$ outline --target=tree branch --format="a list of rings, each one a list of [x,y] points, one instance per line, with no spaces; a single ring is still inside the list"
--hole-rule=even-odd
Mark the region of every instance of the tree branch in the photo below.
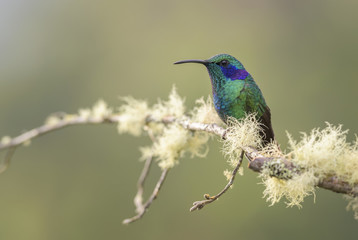
[[[5,142],[0,142],[0,151],[8,149],[4,159],[0,167],[0,173],[4,172],[8,167],[17,147],[21,145],[25,145],[33,139],[56,130],[58,130],[69,126],[76,125],[100,124],[107,123],[117,123],[121,120],[119,115],[111,115],[103,117],[91,117],[85,118],[80,116],[74,115],[69,115],[70,117],[59,119],[58,123],[52,124],[46,124],[42,126],[35,128],[9,140]]]
[[[110,123],[114,124],[119,123],[121,119],[121,115],[112,114],[112,115],[101,117],[93,117],[85,118],[80,116],[74,115],[69,118],[60,119],[57,123],[44,125],[24,133],[6,142],[0,143],[0,151],[7,149],[9,151],[6,155],[4,163],[0,171],[4,171],[10,160],[14,152],[15,148],[39,136],[70,126],[77,125],[100,124]],[[180,125],[184,128],[193,131],[204,131],[218,136],[224,140],[226,137],[226,129],[215,124],[207,124],[195,122],[188,120],[179,119],[170,116],[159,119],[154,119],[149,115],[146,120],[147,123],[154,122],[166,124],[176,123]],[[353,185],[353,186],[344,181],[340,180],[337,176],[331,176],[320,181],[317,186],[334,192],[358,196],[358,184]],[[250,162],[249,167],[252,171],[261,172],[265,163],[269,163],[276,159],[263,156],[254,148],[248,146],[243,148],[243,151]],[[160,189],[167,174],[168,170],[164,170],[151,197],[144,205],[145,209],[150,206],[151,202],[155,199]],[[286,169],[299,173],[299,168],[293,164],[288,159],[280,158],[279,161],[284,164]],[[140,218],[145,213],[140,210],[141,214],[137,215],[134,220],[127,220],[130,222],[134,221]]]
[[[57,123],[53,124],[47,124],[33,129],[13,138],[5,143],[0,143],[0,151],[9,148],[18,146],[27,142],[35,138],[50,132],[67,127],[67,126],[78,125],[98,124],[109,123],[117,123],[121,120],[119,115],[109,115],[111,116],[93,118],[95,117],[84,118],[80,116],[76,116],[69,118],[60,119]]]
[[[142,171],[137,184],[137,193],[134,199],[134,204],[136,207],[136,212],[139,213],[144,211],[143,200],[144,184],[149,172],[153,158],[152,156],[151,156],[146,159],[146,160]]]

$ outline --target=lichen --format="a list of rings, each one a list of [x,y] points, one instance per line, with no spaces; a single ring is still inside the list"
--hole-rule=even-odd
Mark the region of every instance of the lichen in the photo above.
[[[153,157],[153,151],[152,146],[143,146],[145,147],[140,147],[139,149],[141,153],[141,155],[140,160],[143,161],[151,157]]]
[[[162,135],[157,138],[153,145],[153,155],[158,159],[159,165],[162,169],[171,168],[175,166],[178,162],[178,158],[182,156],[184,152],[184,149],[188,141],[188,131],[184,129],[180,126],[176,124],[172,124],[165,128]]]
[[[268,202],[271,202],[271,205],[278,203],[283,196],[287,199],[286,206],[296,206],[301,207],[301,204],[306,196],[314,194],[315,186],[317,184],[318,178],[313,175],[315,174],[311,171],[307,171],[300,174],[294,175],[291,179],[287,180],[280,179],[273,177],[271,177],[267,174],[261,174],[263,181],[264,186],[265,184],[264,196]]]
[[[12,139],[10,136],[3,136],[0,141],[2,143],[0,144],[6,145],[10,143]]]
[[[349,202],[347,206],[347,210],[349,210],[353,211],[354,215],[354,217],[357,221],[358,219],[358,197],[354,197],[346,195],[345,196],[345,197]]]
[[[158,99],[158,103],[155,104],[152,108],[150,114],[153,118],[157,119],[161,119],[166,116],[181,117],[184,115],[185,111],[185,106],[184,104],[185,100],[179,96],[176,90],[177,89],[174,85],[170,93],[167,101],[164,101],[160,99]]]
[[[103,100],[101,99],[97,101],[92,108],[92,112],[91,116],[95,118],[104,118],[108,116],[113,112],[112,108],[108,107],[108,104]]]
[[[79,109],[78,114],[81,118],[86,119],[90,118],[92,114],[92,113],[91,109],[87,108],[81,108],[83,109]]]
[[[174,167],[178,162],[179,158],[188,153],[193,157],[205,157],[208,152],[207,142],[211,136],[208,133],[195,131],[195,132],[185,129],[177,123],[166,125],[159,122],[164,118],[169,116],[184,120],[189,118],[185,113],[185,108],[184,104],[185,100],[179,96],[174,86],[167,100],[158,99],[157,103],[150,108],[145,101],[137,100],[131,97],[121,98],[126,103],[119,108],[120,120],[118,126],[119,133],[127,132],[133,135],[138,136],[142,133],[144,128],[150,133],[154,141],[152,146],[148,146],[140,149],[142,153],[141,161],[151,156],[156,158],[159,165],[162,169]],[[190,115],[195,117],[195,121],[202,122],[212,119],[215,111],[209,98],[206,102],[202,100],[197,101],[197,105]],[[155,120],[149,123],[145,122],[147,117]]]
[[[61,120],[61,118],[57,116],[53,115],[50,115],[45,121],[45,125],[48,126],[53,126],[58,124]]]
[[[249,146],[256,147],[261,147],[261,141],[259,133],[260,129],[260,125],[256,119],[255,114],[248,114],[244,119],[240,120],[233,118],[229,118],[227,122],[226,138],[223,140],[223,146],[222,150],[223,154],[227,157],[230,164],[234,168],[237,164],[243,147]]]
[[[220,124],[224,123],[222,121],[216,112],[211,97],[207,97],[205,101],[203,97],[200,98],[196,100],[196,105],[191,112],[191,120],[194,122],[206,123],[211,124],[215,123]]]
[[[137,136],[141,135],[143,127],[145,124],[145,120],[150,112],[147,102],[143,100],[138,100],[131,97],[122,97],[121,100],[125,102],[119,109],[120,120],[117,127],[119,133],[128,133]]]
[[[274,158],[270,161],[266,161],[263,166],[263,174],[266,174],[270,176],[270,177],[274,177],[280,179],[289,180],[287,179],[292,179],[295,174],[299,174],[299,173],[302,169],[297,164],[293,164],[292,163],[290,167],[287,167],[283,159],[281,158]]]
[[[273,204],[279,201],[282,197],[286,197],[288,206],[300,206],[306,196],[314,194],[315,187],[319,181],[331,175],[335,175],[342,180],[355,185],[358,181],[358,152],[357,141],[352,144],[346,141],[348,130],[342,130],[342,125],[334,126],[328,123],[326,127],[322,129],[313,129],[310,134],[303,133],[300,141],[296,142],[290,135],[288,135],[291,152],[286,155],[286,159],[288,159],[299,168],[299,174],[282,169],[280,170],[287,174],[288,180],[283,180],[269,176],[276,175],[272,172],[272,165],[267,165],[261,175],[263,182],[266,187],[263,195]]]
[[[292,159],[292,161],[305,168],[308,168],[314,171],[316,176],[321,179],[328,175],[333,174],[337,176],[342,180],[346,181],[352,184],[358,182],[358,148],[357,141],[352,144],[352,143],[347,142],[346,137],[349,130],[342,130],[342,125],[334,126],[328,123],[327,122],[327,127],[321,130],[319,129],[313,129],[310,134],[303,134],[301,141],[297,143],[289,136],[289,143],[292,150],[289,155]]]

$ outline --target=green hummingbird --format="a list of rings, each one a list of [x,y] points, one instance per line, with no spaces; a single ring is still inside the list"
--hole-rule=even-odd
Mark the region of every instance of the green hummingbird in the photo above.
[[[213,98],[215,109],[222,120],[227,123],[227,117],[233,117],[239,120],[244,118],[249,113],[255,113],[257,119],[262,125],[262,130],[260,134],[263,140],[263,146],[274,140],[274,134],[271,122],[271,116],[270,109],[266,103],[261,91],[251,75],[247,72],[241,62],[232,56],[227,54],[218,54],[207,60],[187,60],[175,62],[174,64],[191,63],[196,63],[203,64],[207,69],[211,79]]]

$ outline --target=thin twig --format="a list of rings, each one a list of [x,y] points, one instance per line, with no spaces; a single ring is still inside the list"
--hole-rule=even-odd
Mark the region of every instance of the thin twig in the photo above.
[[[148,200],[147,200],[143,206],[143,207],[139,213],[133,217],[126,219],[121,223],[126,224],[128,224],[138,220],[143,216],[152,203],[157,197],[160,190],[164,182],[169,170],[168,168],[167,168],[163,170],[161,175],[151,195]]]
[[[203,208],[204,206],[213,202],[216,200],[228,190],[233,183],[236,175],[242,163],[243,159],[244,151],[242,151],[238,162],[234,170],[232,171],[232,175],[229,181],[226,185],[217,195],[211,196],[209,194],[205,194],[204,196],[205,200],[199,201],[197,201],[193,203],[193,207],[190,208],[190,211],[194,211],[198,209],[199,210]]]
[[[74,116],[68,119],[65,118],[60,120],[54,124],[46,124],[28,131],[18,136],[13,138],[9,141],[5,143],[0,143],[0,151],[9,148],[18,146],[27,142],[35,138],[50,132],[67,127],[67,126],[78,125],[98,124],[109,123],[116,123],[120,122],[120,115],[110,115],[103,117],[92,117],[86,118],[79,116]]]
[[[7,152],[5,156],[4,161],[1,163],[0,168],[0,174],[4,172],[8,167],[12,158],[13,154],[15,153],[16,147],[15,145],[14,147],[10,147]]]
[[[5,143],[0,143],[0,151],[7,149],[9,149],[0,168],[0,173],[5,171],[9,165],[17,147],[21,145],[25,145],[33,139],[46,134],[69,126],[78,125],[100,124],[107,123],[117,123],[121,120],[119,115],[110,115],[103,117],[92,117],[86,118],[79,116],[73,116],[70,118],[66,118],[60,119],[57,123],[53,124],[46,124],[28,131],[18,136],[13,138]],[[65,115],[63,112],[61,115]]]
[[[138,180],[137,187],[137,193],[134,199],[134,204],[136,207],[136,212],[138,213],[142,212],[144,208],[143,204],[143,200],[144,184],[149,172],[153,158],[152,156],[151,156],[146,159],[146,160],[140,176]]]

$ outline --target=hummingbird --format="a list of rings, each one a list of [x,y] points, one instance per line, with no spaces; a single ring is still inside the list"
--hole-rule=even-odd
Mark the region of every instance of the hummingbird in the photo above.
[[[198,63],[203,65],[207,68],[211,81],[214,106],[217,113],[224,123],[227,123],[228,116],[239,120],[244,118],[247,114],[254,113],[258,121],[262,124],[260,134],[264,146],[274,141],[274,134],[271,122],[271,113],[261,91],[251,75],[247,72],[242,63],[232,56],[227,54],[218,54],[206,60],[198,60],[194,59],[175,62],[174,64],[193,63]]]

